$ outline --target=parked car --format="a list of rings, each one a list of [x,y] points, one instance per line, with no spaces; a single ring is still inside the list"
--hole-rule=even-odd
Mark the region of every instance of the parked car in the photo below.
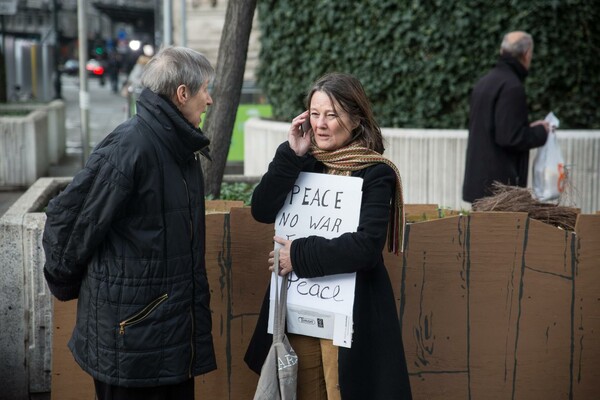
[[[77,60],[73,59],[70,59],[66,60],[62,68],[62,72],[68,75],[77,75],[79,70],[79,64]]]

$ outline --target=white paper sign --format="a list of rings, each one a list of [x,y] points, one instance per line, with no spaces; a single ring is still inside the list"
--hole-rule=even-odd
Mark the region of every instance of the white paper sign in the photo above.
[[[290,240],[315,235],[331,239],[347,232],[355,232],[358,227],[362,194],[362,179],[357,177],[340,176],[303,172],[299,176],[293,188],[288,195],[284,205],[278,214],[275,223],[276,235]],[[351,347],[352,321],[356,273],[340,274],[308,279],[298,277],[292,272],[289,279],[287,321],[288,332],[321,338],[332,339],[336,346]],[[275,297],[275,273],[272,276],[270,297],[272,305]],[[273,307],[270,307],[269,324],[269,332],[272,333]]]

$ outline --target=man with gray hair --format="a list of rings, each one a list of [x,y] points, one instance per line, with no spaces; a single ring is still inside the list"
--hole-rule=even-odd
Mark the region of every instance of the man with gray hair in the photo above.
[[[531,64],[533,53],[533,39],[527,32],[515,31],[506,34],[502,41],[499,58],[495,67],[479,80],[472,91],[470,99],[469,132],[463,188],[463,200],[470,202],[492,194],[491,187],[494,181],[509,185],[525,187],[527,183],[529,159],[529,150],[544,145],[550,128],[546,121],[540,120],[529,123],[527,103],[524,82]]]
[[[205,223],[204,188],[200,157],[208,155],[209,140],[199,128],[201,116],[213,102],[207,87],[214,77],[214,69],[202,54],[187,48],[169,47],[156,54],[147,64],[142,79],[143,90],[137,104],[137,114],[119,126],[95,147],[85,166],[65,189],[49,203],[43,241],[46,258],[44,274],[52,294],[62,301],[78,299],[76,325],[68,345],[77,363],[93,377],[98,400],[137,399],[194,399],[194,377],[214,370],[216,366],[211,329],[210,295],[205,265]]]

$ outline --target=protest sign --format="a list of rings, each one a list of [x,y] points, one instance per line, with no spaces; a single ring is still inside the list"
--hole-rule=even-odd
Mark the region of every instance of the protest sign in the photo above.
[[[277,216],[275,223],[275,231],[276,235],[290,240],[315,235],[330,239],[337,237],[346,232],[355,232],[359,222],[362,193],[362,179],[357,177],[341,176],[302,172],[299,176]],[[332,339],[335,345],[347,347],[351,346],[353,304],[356,274],[339,274],[316,278],[299,278],[292,272],[290,276],[288,292],[287,332],[322,338]],[[274,288],[277,275],[272,274],[270,299],[272,305],[275,297]],[[272,332],[272,306],[269,317],[269,332]]]

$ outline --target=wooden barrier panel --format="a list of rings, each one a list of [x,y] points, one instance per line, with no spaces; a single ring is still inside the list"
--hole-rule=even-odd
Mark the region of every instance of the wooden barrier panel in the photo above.
[[[457,217],[412,224],[408,225],[407,230],[403,264],[396,266],[392,263],[394,255],[388,255],[386,261],[393,282],[400,282],[402,288],[399,311],[403,330],[403,338],[414,398],[447,398],[454,393],[465,393],[467,386],[468,350],[467,339],[467,322],[468,318],[465,253],[465,218]],[[398,271],[403,273],[398,277]]]
[[[52,352],[52,367],[51,400],[95,400],[95,395],[94,386],[92,378],[80,368],[73,358],[67,345],[74,327],[76,313],[77,301],[61,302],[55,299],[53,301],[53,329]]]
[[[528,225],[527,241],[523,244],[524,252],[523,263],[519,263],[519,299],[517,311],[514,363],[514,377],[512,394],[516,398],[570,398],[570,371],[572,307],[574,254],[572,252],[575,234],[557,229],[535,220],[529,220]]]
[[[385,253],[385,259],[396,294],[414,399],[600,399],[600,318],[600,215],[580,215],[575,232],[567,232],[528,218],[525,213],[472,213],[407,225],[405,253],[399,257]],[[273,226],[256,223],[247,207],[207,215],[207,271],[210,282],[214,340],[219,369],[196,379],[196,398],[233,399],[252,399],[258,377],[242,362],[269,280],[267,258],[272,246]],[[93,399],[93,382],[73,361],[65,344],[74,324],[75,302],[55,302],[52,399]]]
[[[269,281],[268,254],[273,245],[273,226],[258,223],[251,217],[249,208],[232,208],[230,214],[206,215],[207,243],[206,265],[211,291],[211,308],[213,312],[213,337],[217,359],[218,370],[196,379],[196,395],[198,399],[251,399],[259,377],[247,367],[243,360],[246,348],[253,333],[260,307]]]
[[[593,215],[583,215],[579,217],[576,226],[576,231],[577,238],[572,250],[575,257],[573,269],[574,273],[574,286],[571,307],[571,343],[570,380],[574,399],[589,399],[600,398],[600,272],[600,213]]]

